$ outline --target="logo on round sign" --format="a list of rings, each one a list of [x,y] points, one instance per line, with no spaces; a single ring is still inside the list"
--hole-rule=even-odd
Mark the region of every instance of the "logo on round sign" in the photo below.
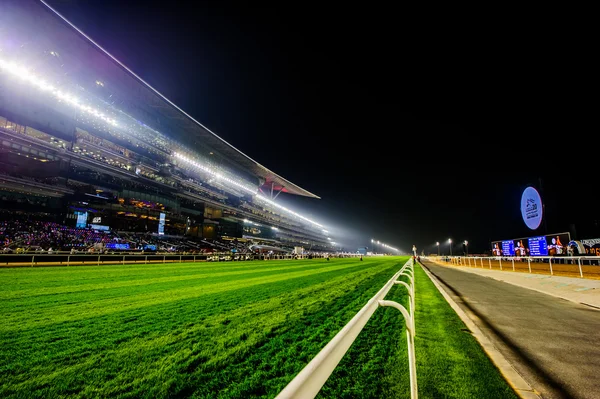
[[[541,223],[543,215],[541,198],[537,190],[533,187],[527,187],[523,192],[521,199],[521,211],[522,217],[527,227],[533,230],[537,229]]]

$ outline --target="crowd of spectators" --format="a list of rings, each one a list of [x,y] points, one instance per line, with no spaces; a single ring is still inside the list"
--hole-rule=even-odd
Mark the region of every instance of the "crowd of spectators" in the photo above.
[[[66,226],[52,221],[32,220],[15,218],[0,222],[0,247],[3,253],[24,253],[35,252],[54,253],[59,252],[82,253],[103,253],[126,252],[202,254],[217,252],[247,253],[251,252],[246,244],[235,241],[214,240],[177,236],[161,236],[154,234],[130,232],[121,232],[99,231],[88,228],[78,228]]]

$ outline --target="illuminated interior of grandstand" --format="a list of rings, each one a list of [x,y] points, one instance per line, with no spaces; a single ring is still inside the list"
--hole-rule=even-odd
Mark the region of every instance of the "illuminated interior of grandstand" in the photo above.
[[[151,240],[159,243],[170,242],[166,247],[175,248],[177,243],[185,242],[188,250],[208,244],[223,250],[242,243],[246,246],[265,244],[289,250],[300,247],[313,251],[332,251],[333,243],[325,226],[281,205],[276,199],[280,194],[319,197],[283,178],[239,151],[172,103],[49,7],[34,1],[8,1],[0,18],[0,199],[4,213],[3,245],[10,249],[24,242],[34,242],[34,230],[21,235],[15,215],[29,218],[47,235],[59,231],[69,231],[60,237],[80,237],[75,241],[85,244],[81,237],[94,237],[90,244],[130,241],[137,250]],[[92,230],[100,235],[77,233],[77,229]],[[7,236],[8,232],[15,232],[19,240]]]

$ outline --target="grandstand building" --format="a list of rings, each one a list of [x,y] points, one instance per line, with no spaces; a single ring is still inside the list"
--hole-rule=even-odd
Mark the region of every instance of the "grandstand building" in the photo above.
[[[261,241],[286,248],[303,247],[318,251],[332,251],[331,240],[324,226],[278,204],[277,198],[280,193],[319,198],[255,161],[215,134],[160,94],[43,2],[32,0],[3,0],[0,4],[0,204],[2,209],[14,212],[43,213],[52,217],[54,222],[75,228],[137,232],[162,236],[178,236],[201,240],[227,239]]]

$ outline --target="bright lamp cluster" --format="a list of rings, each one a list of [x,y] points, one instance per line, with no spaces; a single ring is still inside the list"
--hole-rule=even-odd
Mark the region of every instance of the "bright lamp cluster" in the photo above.
[[[229,178],[225,176],[221,173],[217,171],[183,155],[179,153],[175,152],[174,157],[183,161],[213,176],[218,180],[226,182],[231,184],[236,187],[244,190],[251,194],[256,195],[257,189],[244,184]]]
[[[68,93],[63,92],[36,75],[25,67],[16,64],[12,62],[8,62],[0,59],[0,69],[12,75],[53,96],[58,100],[87,113],[113,126],[117,126],[116,120],[105,115],[97,109],[81,103],[81,101],[76,97]]]
[[[379,245],[389,250],[396,251],[398,251],[398,249],[386,244],[381,242],[378,240],[371,239],[371,243]]]

